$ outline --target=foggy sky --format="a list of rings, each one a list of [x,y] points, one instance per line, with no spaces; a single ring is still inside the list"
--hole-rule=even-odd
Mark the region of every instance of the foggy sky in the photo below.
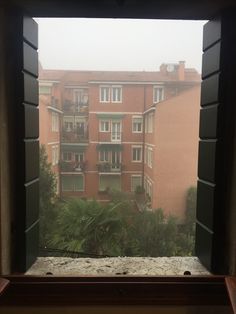
[[[39,25],[39,58],[43,68],[54,69],[89,70],[125,70],[154,71],[158,70],[161,63],[176,63],[181,60],[186,61],[186,67],[194,67],[201,73],[202,43],[202,29],[206,21],[141,20],[99,19],[61,19],[37,18],[36,20]]]

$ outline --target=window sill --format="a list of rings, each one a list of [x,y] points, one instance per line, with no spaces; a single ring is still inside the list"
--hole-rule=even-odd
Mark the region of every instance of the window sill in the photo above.
[[[47,272],[57,276],[65,275],[82,276],[117,276],[121,275],[136,276],[179,276],[184,275],[184,271],[188,271],[193,275],[211,275],[202,265],[197,257],[124,257],[102,258],[79,258],[57,257],[39,257],[33,266],[28,271],[25,275],[37,275],[41,276],[46,275]]]

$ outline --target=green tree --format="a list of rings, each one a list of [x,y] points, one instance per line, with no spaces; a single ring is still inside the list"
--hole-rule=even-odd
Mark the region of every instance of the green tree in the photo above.
[[[40,223],[40,246],[45,247],[48,245],[48,242],[51,237],[53,230],[53,225],[55,220],[56,214],[55,206],[56,196],[56,178],[51,168],[51,164],[48,162],[48,158],[45,147],[44,145],[40,145],[40,180],[39,189],[40,201],[39,205]]]
[[[57,248],[74,251],[81,251],[94,254],[119,255],[122,253],[120,243],[125,230],[123,221],[122,220],[122,215],[120,215],[120,210],[122,203],[111,203],[105,206],[97,201],[88,201],[80,199],[70,199],[61,205],[56,223],[56,227],[55,232],[50,243],[52,247]]]
[[[181,230],[178,235],[179,250],[181,254],[186,256],[195,254],[194,253],[195,241],[195,230],[196,212],[197,190],[197,188],[193,186],[194,187],[191,187],[187,190],[186,199],[185,223],[182,225]]]

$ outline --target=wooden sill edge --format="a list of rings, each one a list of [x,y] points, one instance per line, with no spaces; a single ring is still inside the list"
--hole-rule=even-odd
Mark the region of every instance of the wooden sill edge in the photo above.
[[[0,278],[0,295],[2,295],[8,286],[9,286],[10,282],[9,280],[2,278]]]
[[[234,314],[236,314],[236,277],[226,277],[225,280],[226,285],[229,297],[233,311]]]

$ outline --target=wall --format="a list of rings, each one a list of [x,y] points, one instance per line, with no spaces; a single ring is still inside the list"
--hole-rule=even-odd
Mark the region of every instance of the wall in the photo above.
[[[171,213],[183,218],[184,214],[187,190],[192,186],[196,186],[197,180],[198,141],[199,135],[200,86],[182,93],[178,96],[169,99],[158,104],[156,108],[155,119],[155,130],[156,142],[154,158],[154,177],[156,189],[153,198],[154,208],[162,208],[166,214]]]

